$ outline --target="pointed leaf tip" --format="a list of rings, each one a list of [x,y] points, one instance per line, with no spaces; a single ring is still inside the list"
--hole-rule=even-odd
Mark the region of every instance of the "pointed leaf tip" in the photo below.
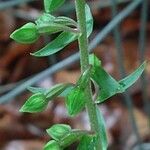
[[[120,90],[119,92],[123,93],[121,91],[124,91],[131,86],[139,79],[146,67],[146,61],[144,61],[143,64],[142,64],[132,73],[123,79],[118,82],[120,85]]]

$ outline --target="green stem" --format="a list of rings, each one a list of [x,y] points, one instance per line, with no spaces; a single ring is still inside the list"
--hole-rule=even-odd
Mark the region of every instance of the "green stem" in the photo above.
[[[85,7],[85,0],[76,0],[76,11],[78,23],[80,32],[81,32],[81,36],[78,39],[79,47],[80,51],[80,55],[81,71],[83,72],[88,68],[89,64],[89,58],[88,45],[88,41],[86,27]],[[96,150],[102,150],[102,145],[100,137],[101,131],[100,133],[100,128],[98,122],[98,117],[96,111],[96,106],[92,98],[92,93],[90,84],[90,80],[89,79],[89,84],[87,88],[86,89],[87,107],[87,109],[90,121],[91,128],[96,134],[97,132],[98,138],[98,143],[96,147]]]

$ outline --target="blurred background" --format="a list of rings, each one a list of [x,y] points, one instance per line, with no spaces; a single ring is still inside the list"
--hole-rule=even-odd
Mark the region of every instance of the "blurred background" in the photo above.
[[[0,0],[0,105],[0,150],[42,150],[43,145],[51,138],[46,135],[45,129],[56,123],[66,123],[71,124],[72,128],[89,129],[88,117],[85,111],[75,118],[68,118],[64,105],[64,101],[60,98],[50,103],[47,110],[41,113],[35,114],[29,114],[19,113],[19,109],[31,94],[25,89],[31,85],[48,88],[57,83],[64,82],[71,82],[75,83],[80,74],[80,70],[78,58],[76,54],[78,51],[77,41],[71,44],[58,53],[49,57],[41,58],[32,57],[30,53],[40,49],[48,42],[55,38],[56,35],[41,37],[35,44],[27,45],[19,44],[9,38],[10,35],[13,31],[29,21],[33,21],[42,14],[43,6],[43,0]],[[102,61],[104,67],[114,78],[118,80],[124,77],[136,69],[144,60],[148,60],[146,70],[141,79],[125,93],[113,97],[99,107],[105,118],[108,133],[109,145],[109,150],[150,150],[150,66],[149,62],[150,56],[150,0],[92,0],[88,2],[91,7],[94,19],[94,31],[90,38],[90,48]],[[64,6],[59,9],[54,15],[58,15],[67,16],[75,19],[74,0],[67,0]],[[70,147],[70,150],[76,149],[76,143]]]

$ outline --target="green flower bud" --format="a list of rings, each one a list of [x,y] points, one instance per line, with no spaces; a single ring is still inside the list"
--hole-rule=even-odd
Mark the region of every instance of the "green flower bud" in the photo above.
[[[28,23],[26,24],[20,28],[14,31],[10,36],[11,38],[20,43],[25,44],[29,44],[33,43],[39,38],[39,34],[35,24],[33,23]]]
[[[43,111],[46,107],[48,103],[48,101],[46,99],[45,95],[41,93],[37,93],[33,95],[25,102],[25,103],[20,110],[20,112],[28,112],[32,113],[39,112]]]
[[[58,125],[53,125],[51,128],[47,129],[47,133],[54,139],[57,140],[61,140],[65,135],[66,137],[66,133],[67,134],[71,131],[71,127],[69,125],[61,124],[56,124]]]
[[[57,142],[53,140],[50,141],[45,145],[44,150],[61,150],[60,146],[59,146],[58,142]]]

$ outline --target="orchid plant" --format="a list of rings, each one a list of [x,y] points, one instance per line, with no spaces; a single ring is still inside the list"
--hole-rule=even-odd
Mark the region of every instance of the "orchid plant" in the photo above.
[[[44,146],[44,150],[61,150],[65,149],[75,142],[79,143],[77,150],[106,150],[108,146],[106,129],[105,122],[98,105],[106,101],[111,97],[118,93],[122,93],[134,83],[140,77],[146,66],[146,62],[145,62],[131,74],[125,78],[117,82],[103,67],[100,60],[93,54],[89,54],[88,47],[88,38],[91,34],[93,30],[93,18],[89,7],[85,0],[75,0],[75,5],[76,11],[77,21],[67,17],[63,16],[53,16],[51,12],[55,11],[65,3],[65,0],[44,0],[45,11],[34,23],[30,22],[24,25],[20,28],[13,32],[10,37],[16,41],[23,44],[29,44],[33,43],[37,41],[41,35],[49,35],[57,33],[59,35],[43,48],[31,54],[33,56],[38,57],[42,57],[51,55],[60,51],[66,46],[72,42],[78,40],[79,49],[80,53],[81,74],[75,85],[72,83],[64,83],[56,84],[54,87],[47,89],[36,87],[29,87],[28,90],[32,92],[32,96],[27,100],[20,110],[20,112],[24,112],[33,113],[40,112],[44,111],[47,107],[48,103],[52,103],[55,98],[59,96],[64,97],[65,101],[66,108],[69,116],[72,117],[77,116],[85,107],[89,116],[89,123],[91,127],[89,131],[77,129],[72,129],[69,125],[63,124],[56,124],[46,130],[48,134],[52,139]],[[93,92],[91,86],[92,82],[95,88],[95,93]]]

